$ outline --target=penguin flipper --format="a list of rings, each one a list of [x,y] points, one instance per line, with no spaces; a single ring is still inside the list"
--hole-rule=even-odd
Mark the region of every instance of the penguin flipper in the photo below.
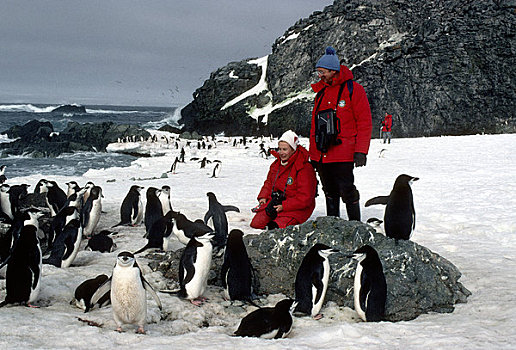
[[[156,302],[158,306],[159,309],[162,310],[162,305],[160,300],[158,296],[153,288],[146,279],[141,276],[145,290],[150,293],[153,298]]]
[[[370,199],[365,203],[365,207],[367,207],[371,205],[381,204],[386,205],[389,199],[389,196],[378,196]]]
[[[360,292],[359,296],[359,300],[361,309],[365,312],[367,309],[367,299],[371,290],[371,285],[369,279],[364,272],[365,271],[362,271],[361,282]]]
[[[111,288],[111,281],[112,277],[110,277],[100,286],[99,286],[95,293],[92,296],[90,302],[91,305],[95,305],[104,295],[106,293],[110,292]]]
[[[224,212],[231,211],[240,212],[239,208],[235,206],[229,205],[225,205],[227,206],[223,206]]]
[[[316,289],[317,292],[316,293],[314,301],[314,304],[317,304],[321,298],[324,287],[322,281],[322,274],[315,273],[312,279],[312,284]]]
[[[213,214],[211,210],[208,210],[205,215],[203,220],[206,225],[208,221],[213,215]]]

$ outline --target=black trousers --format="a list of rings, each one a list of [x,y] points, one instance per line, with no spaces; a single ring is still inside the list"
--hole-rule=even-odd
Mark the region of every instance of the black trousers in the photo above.
[[[317,172],[321,181],[323,188],[326,197],[333,198],[341,198],[344,203],[349,204],[356,203],[359,199],[359,193],[354,184],[354,176],[353,172],[354,166],[354,162],[339,162],[331,163],[311,162]]]

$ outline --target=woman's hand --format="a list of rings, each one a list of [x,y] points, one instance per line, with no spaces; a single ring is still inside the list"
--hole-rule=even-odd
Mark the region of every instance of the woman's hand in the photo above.
[[[277,213],[281,212],[283,210],[283,206],[280,204],[276,206],[273,207],[276,209]]]
[[[265,198],[260,198],[259,200],[259,204],[260,206],[264,205],[267,201],[267,199]]]

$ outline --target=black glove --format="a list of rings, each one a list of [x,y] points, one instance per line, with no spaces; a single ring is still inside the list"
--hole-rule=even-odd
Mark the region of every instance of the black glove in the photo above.
[[[367,159],[366,158],[366,154],[358,152],[355,152],[354,155],[354,163],[356,167],[358,167],[365,166],[366,164]]]

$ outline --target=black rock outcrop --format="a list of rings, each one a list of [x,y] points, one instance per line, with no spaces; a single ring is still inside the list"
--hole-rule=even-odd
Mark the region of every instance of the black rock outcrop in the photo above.
[[[184,132],[195,130],[204,134],[224,132],[228,135],[279,134],[290,128],[304,136],[308,135],[314,96],[309,87],[313,77],[315,64],[328,45],[335,47],[341,62],[352,69],[355,79],[365,87],[370,102],[374,125],[378,126],[386,111],[393,115],[393,134],[397,137],[405,137],[516,132],[516,2],[512,0],[431,1],[419,0],[336,0],[333,4],[307,18],[300,20],[277,39],[267,60],[265,83],[257,86],[263,67],[246,60],[218,69],[194,94],[194,100],[181,111]],[[223,108],[231,100],[254,88],[261,87],[240,101]]]
[[[115,142],[120,138],[128,136],[132,136],[148,138],[151,135],[145,130],[133,125],[117,124],[111,122],[82,124],[75,122],[70,122],[64,130],[55,134],[53,126],[50,122],[41,122],[36,120],[32,120],[22,126],[17,125],[1,133],[16,140],[9,143],[1,143],[0,148],[3,154],[20,155],[24,154],[36,157],[55,157],[63,153],[69,153],[77,151],[90,151],[101,152],[105,151],[108,144]]]
[[[470,292],[458,281],[461,276],[460,271],[448,260],[412,241],[396,241],[378,233],[368,225],[354,221],[348,221],[333,217],[321,217],[300,225],[265,232],[260,235],[249,235],[244,238],[249,256],[256,273],[254,284],[257,295],[281,293],[294,298],[294,284],[297,271],[305,254],[316,243],[324,243],[341,251],[329,257],[331,270],[329,286],[327,292],[326,301],[333,301],[340,305],[354,308],[353,297],[354,276],[357,262],[346,257],[359,247],[368,244],[376,249],[382,262],[387,284],[386,321],[411,320],[422,314],[432,312],[452,312],[456,303],[466,302]],[[177,281],[179,261],[183,249],[173,252],[167,252],[164,260],[162,255],[148,265],[153,269],[163,272],[164,276]],[[209,284],[220,286],[220,269],[223,261],[221,257],[214,257],[210,275]]]

